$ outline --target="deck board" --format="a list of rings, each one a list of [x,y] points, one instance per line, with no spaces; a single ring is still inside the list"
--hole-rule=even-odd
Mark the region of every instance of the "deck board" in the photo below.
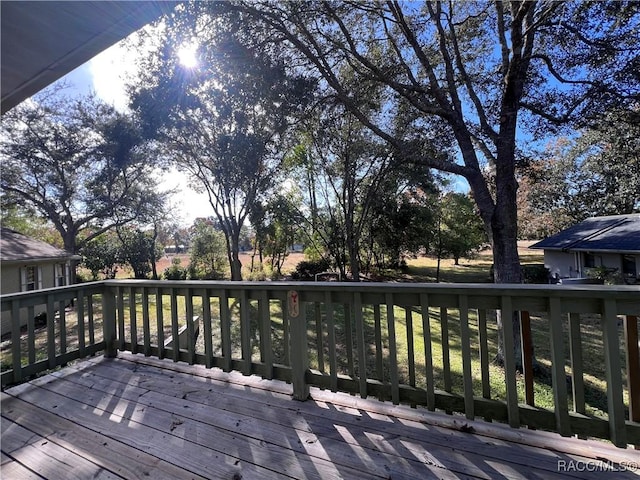
[[[2,395],[2,478],[172,478],[283,479],[392,478],[511,479],[601,478],[602,472],[558,472],[558,461],[592,461],[599,458],[617,462],[637,460],[634,453],[604,444],[521,430],[507,430],[501,439],[500,430],[484,422],[469,422],[459,416],[458,420],[474,433],[460,432],[453,417],[312,388],[309,402],[293,401],[291,386],[284,383],[120,352],[117,359],[92,358],[7,390]],[[639,478],[629,471],[616,473],[616,478]]]

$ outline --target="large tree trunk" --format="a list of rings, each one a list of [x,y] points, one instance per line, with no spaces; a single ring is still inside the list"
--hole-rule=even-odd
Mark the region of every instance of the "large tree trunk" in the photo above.
[[[230,260],[231,276],[231,280],[236,281],[242,281],[242,266],[241,262],[239,258],[239,232],[234,232],[231,239],[231,251]]]

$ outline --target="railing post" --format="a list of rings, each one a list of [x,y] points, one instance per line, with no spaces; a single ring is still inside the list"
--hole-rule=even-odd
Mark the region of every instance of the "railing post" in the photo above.
[[[306,304],[299,301],[299,293],[295,291],[289,291],[287,295],[287,307],[284,314],[289,322],[291,330],[290,341],[290,363],[292,371],[293,395],[294,399],[302,401],[307,400],[309,396],[309,386],[306,381],[306,374],[309,364],[307,346]]]
[[[636,316],[626,315],[624,321],[624,326],[626,350],[627,355],[626,359],[627,367],[627,380],[629,396],[629,419],[634,422],[640,422],[640,352],[638,334],[638,320]],[[640,450],[640,445],[635,445],[635,450]]]
[[[110,287],[106,286],[102,293],[102,308],[104,343],[105,341],[105,350],[104,357],[109,358],[115,358],[117,355],[116,332],[116,302],[115,289]]]

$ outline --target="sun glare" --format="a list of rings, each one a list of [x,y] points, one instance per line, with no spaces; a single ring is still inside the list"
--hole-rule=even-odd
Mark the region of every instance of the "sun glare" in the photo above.
[[[181,65],[187,68],[193,68],[197,67],[198,63],[197,54],[197,45],[192,44],[181,46],[177,51],[178,58]]]

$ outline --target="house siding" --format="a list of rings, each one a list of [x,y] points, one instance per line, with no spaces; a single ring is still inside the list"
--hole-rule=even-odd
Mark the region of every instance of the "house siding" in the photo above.
[[[58,259],[44,262],[35,260],[30,262],[5,264],[7,263],[3,263],[0,268],[0,276],[2,280],[1,291],[2,295],[19,292],[22,290],[21,269],[31,266],[39,267],[39,272],[41,273],[40,284],[42,288],[51,288],[55,287],[55,265],[61,263],[70,265],[70,262],[65,259]],[[3,336],[12,331],[12,321],[10,312],[2,312],[0,318],[0,331]],[[21,327],[26,325],[28,320],[26,309],[22,309],[20,313],[20,323]],[[34,308],[34,315],[38,315],[42,313],[46,310],[44,306]]]
[[[583,278],[588,277],[587,270],[584,265],[584,252],[568,251],[544,250],[544,259],[545,267],[549,269],[551,277],[561,278]],[[602,266],[609,268],[616,269],[618,272],[622,272],[622,261],[623,255],[619,253],[599,252],[591,252],[595,258],[595,267]],[[640,273],[640,255],[634,255],[636,262],[636,271]]]

